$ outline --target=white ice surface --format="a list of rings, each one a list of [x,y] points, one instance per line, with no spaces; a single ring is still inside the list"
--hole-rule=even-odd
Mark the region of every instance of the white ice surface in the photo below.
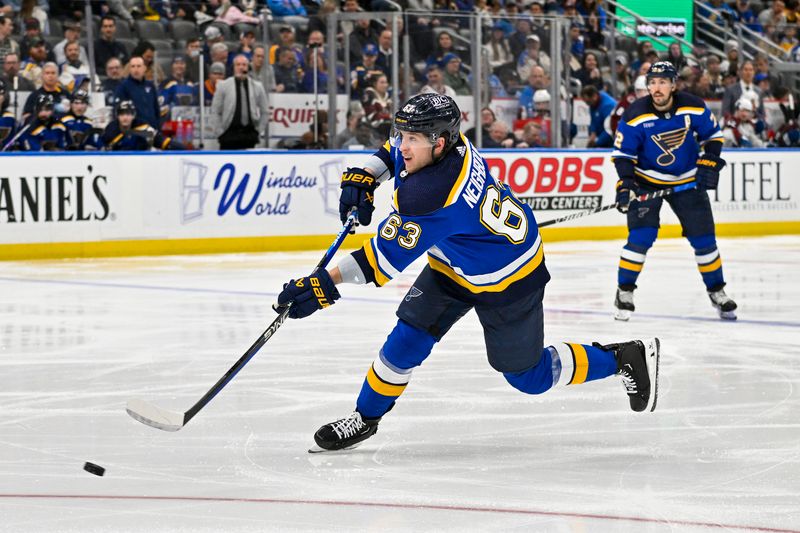
[[[547,341],[609,341],[648,336],[662,338],[661,394],[655,414],[632,413],[617,377],[528,397],[512,389],[486,362],[481,331],[473,313],[459,323],[418,370],[396,408],[384,418],[377,435],[352,452],[333,455],[306,454],[317,426],[350,413],[366,370],[395,321],[394,310],[421,265],[384,288],[344,286],[338,305],[303,321],[288,321],[231,384],[182,430],[172,434],[144,426],[126,415],[125,402],[137,396],[174,411],[187,410],[239,357],[275,317],[270,307],[282,282],[315,264],[322,252],[0,263],[0,532],[485,531],[608,532],[800,531],[800,237],[720,240],[729,292],[740,304],[738,323],[720,322],[706,299],[689,245],[683,240],[660,240],[649,255],[636,297],[637,312],[628,324],[610,318],[620,242],[556,243],[545,246],[552,277],[545,299]],[[100,478],[81,470],[86,460],[107,468]]]

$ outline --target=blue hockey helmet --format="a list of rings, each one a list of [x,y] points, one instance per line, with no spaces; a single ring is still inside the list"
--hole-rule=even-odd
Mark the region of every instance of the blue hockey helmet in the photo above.
[[[674,84],[677,78],[677,71],[674,65],[668,61],[659,61],[652,64],[646,74],[646,78],[647,82],[654,78],[667,78]]]

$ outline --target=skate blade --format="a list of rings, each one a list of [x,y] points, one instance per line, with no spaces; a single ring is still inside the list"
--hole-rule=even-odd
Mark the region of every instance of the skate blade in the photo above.
[[[308,449],[308,453],[313,454],[323,453],[328,454],[334,454],[340,452],[346,452],[355,449],[362,443],[360,442],[348,447],[335,450],[331,450],[322,448],[315,444],[312,447]]]
[[[733,321],[737,320],[737,316],[735,312],[736,311],[724,311],[718,310],[719,315],[721,319],[725,320],[729,320]]]
[[[616,309],[615,308],[614,316],[615,320],[622,321],[629,321],[630,318],[632,313],[630,310]]]
[[[658,392],[659,363],[660,355],[660,340],[657,338],[653,338],[642,341],[645,347],[645,356],[647,360],[647,365],[651,388],[649,401],[645,411],[653,412],[657,406]]]

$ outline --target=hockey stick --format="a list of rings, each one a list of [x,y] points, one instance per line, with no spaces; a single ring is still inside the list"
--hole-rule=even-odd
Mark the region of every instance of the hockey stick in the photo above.
[[[183,427],[221,391],[252,358],[275,333],[285,321],[292,303],[280,310],[279,314],[265,331],[239,359],[193,406],[183,413],[166,410],[140,399],[133,399],[127,402],[126,411],[134,419],[146,425],[166,431],[178,431]],[[357,218],[355,208],[350,214],[342,228],[314,270],[326,267],[355,223]]]
[[[679,192],[696,188],[697,186],[696,182],[691,182],[671,188],[663,189],[654,192],[641,195],[636,197],[631,200],[633,202],[642,202],[667,196]],[[552,225],[563,222],[572,220],[593,214],[602,212],[616,208],[618,204],[614,203],[591,210],[583,211],[555,219],[542,222],[538,224],[539,228]]]
[[[19,138],[30,128],[31,124],[29,123],[23,127],[9,142],[5,144],[0,152],[4,152],[11,146],[18,141]]]

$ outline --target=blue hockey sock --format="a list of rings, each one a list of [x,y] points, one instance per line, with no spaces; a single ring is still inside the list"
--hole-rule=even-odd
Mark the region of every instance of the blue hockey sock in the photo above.
[[[635,228],[630,230],[627,242],[623,248],[620,258],[618,274],[618,284],[621,286],[635,286],[637,279],[643,268],[646,257],[646,253],[655,241],[657,236],[658,228],[646,227],[648,228]]]
[[[690,237],[688,238],[695,252],[695,258],[704,283],[708,290],[717,290],[725,285],[722,267],[722,260],[713,235],[707,235],[699,237]]]
[[[560,343],[544,348],[541,360],[535,367],[520,373],[503,373],[506,380],[517,389],[528,394],[540,394],[557,385],[573,385],[604,378],[615,374],[617,370],[617,364],[613,352],[605,351],[593,346],[573,343]]]

